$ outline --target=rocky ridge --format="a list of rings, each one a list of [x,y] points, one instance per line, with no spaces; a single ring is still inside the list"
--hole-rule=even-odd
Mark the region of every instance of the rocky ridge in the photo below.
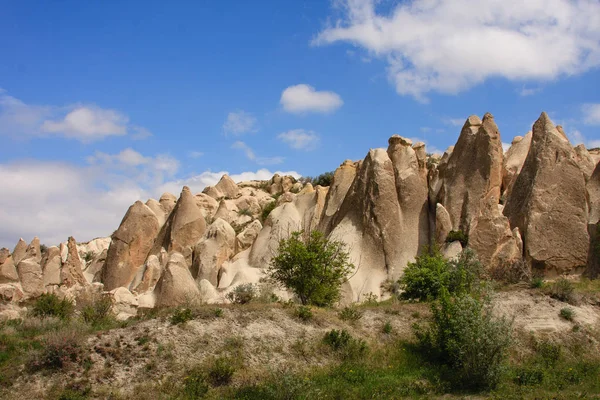
[[[7,303],[18,303],[46,292],[54,292],[75,298],[83,292],[108,292],[131,305],[120,308],[121,318],[127,318],[137,307],[174,306],[196,299],[213,303],[227,302],[226,295],[235,285],[260,282],[281,240],[294,231],[316,229],[347,244],[356,271],[344,286],[344,302],[361,301],[367,296],[385,297],[381,284],[399,277],[408,263],[430,246],[438,246],[450,258],[462,250],[460,242],[447,240],[452,232],[460,232],[488,269],[500,270],[523,264],[530,273],[553,277],[564,274],[598,275],[598,227],[600,196],[600,168],[597,155],[581,146],[573,147],[562,130],[544,112],[524,137],[515,137],[508,152],[503,152],[500,131],[490,113],[481,118],[473,115],[466,120],[457,142],[442,155],[427,154],[425,145],[397,135],[390,137],[387,149],[371,149],[363,160],[342,162],[328,188],[298,181],[292,177],[275,175],[268,181],[234,182],[227,174],[216,184],[194,195],[186,186],[178,197],[166,192],[158,200],[138,201],[131,206],[113,236],[79,244],[72,238],[58,247],[41,248],[37,237],[28,244],[21,238],[13,250],[0,249],[0,299]],[[283,299],[290,294],[279,292]]]

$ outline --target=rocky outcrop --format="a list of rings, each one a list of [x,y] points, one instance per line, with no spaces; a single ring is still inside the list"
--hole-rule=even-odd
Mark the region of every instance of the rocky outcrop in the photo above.
[[[586,275],[591,278],[596,278],[600,277],[600,162],[596,167],[588,182],[586,187],[588,195],[589,203],[588,232],[590,238],[588,251],[587,268],[585,272]]]
[[[67,260],[63,265],[60,274],[61,284],[70,287],[76,285],[85,285],[88,283],[83,274],[83,265],[78,253],[75,239],[73,237],[69,237],[67,245],[68,253]]]
[[[192,269],[192,274],[196,276],[196,281],[206,280],[216,287],[218,284],[217,276],[222,264],[233,256],[235,245],[235,232],[231,226],[224,220],[218,218],[209,226],[204,236],[195,247],[194,251]]]
[[[36,297],[44,293],[44,285],[42,269],[39,263],[33,258],[25,259],[19,262],[17,266],[17,271],[20,283],[24,293],[30,297]]]
[[[143,293],[154,290],[155,287],[161,276],[163,271],[163,267],[160,262],[158,257],[155,255],[150,255],[147,260],[141,282],[136,286],[134,291],[137,293]]]
[[[16,269],[12,256],[7,248],[2,248],[0,251],[0,284],[5,283],[18,282],[18,275]]]
[[[346,160],[335,170],[333,179],[326,197],[324,210],[321,219],[319,229],[325,232],[331,231],[330,222],[338,210],[345,198],[347,193],[355,178],[357,169],[357,164],[350,160]]]
[[[531,146],[523,167],[515,182],[503,212],[509,218],[511,227],[518,227],[524,239],[524,253],[526,262],[533,268],[549,275],[566,273],[586,265],[589,242],[587,229],[588,219],[588,210],[585,177],[577,163],[575,151],[566,138],[556,128],[545,112],[534,124]]]
[[[236,254],[251,247],[262,228],[262,225],[259,220],[254,220],[249,224],[236,236],[235,243],[235,252]]]
[[[218,183],[214,186],[209,186],[205,188],[203,192],[214,199],[219,200],[224,198],[231,199],[236,198],[239,194],[239,188],[235,182],[227,175],[223,175]]]
[[[452,222],[448,213],[444,206],[439,203],[436,204],[435,223],[436,228],[435,233],[435,243],[440,246],[444,244],[448,235],[452,229]]]
[[[173,252],[170,256],[164,272],[157,284],[155,290],[155,295],[157,300],[156,305],[165,307],[172,306],[176,306],[194,301],[198,299],[200,293],[198,287],[187,266],[185,258],[181,253]]]
[[[470,116],[463,127],[458,140],[450,156],[443,172],[439,171],[442,184],[437,201],[445,207],[451,218],[453,230],[458,230],[468,233],[473,219],[478,216],[482,198],[493,198],[500,199],[502,180],[503,150],[499,131],[491,114],[487,113],[481,121],[477,116]]]
[[[502,182],[502,196],[505,200],[509,195],[511,190],[517,177],[520,172],[529,151],[532,137],[532,133],[530,130],[524,137],[518,136],[514,138],[509,149],[504,156]]]
[[[27,247],[24,258],[22,259],[27,259],[31,258],[33,259],[38,263],[40,263],[42,259],[42,256],[40,248],[40,241],[38,237],[34,237],[34,238],[31,242]]]
[[[170,193],[163,193],[159,199],[159,203],[162,207],[167,215],[171,213],[175,206],[177,201],[177,197],[174,195]]]
[[[52,246],[47,249],[42,260],[41,265],[43,274],[43,278],[44,286],[61,285],[61,273],[62,261],[59,248],[55,246]]]
[[[28,245],[27,244],[22,238],[20,238],[12,253],[12,260],[15,265],[17,265],[25,258]]]
[[[159,222],[153,211],[141,202],[137,201],[129,208],[116,232],[113,234],[102,275],[102,281],[105,285],[105,289],[109,291],[122,286],[128,288],[139,269],[144,263],[153,245],[159,229]]]

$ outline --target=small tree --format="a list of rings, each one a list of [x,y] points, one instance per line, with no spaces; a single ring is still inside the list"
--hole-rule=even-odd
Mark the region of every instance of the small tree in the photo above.
[[[346,246],[343,242],[329,240],[320,231],[313,231],[306,235],[302,232],[293,232],[290,238],[280,241],[278,255],[272,259],[268,272],[271,279],[278,284],[282,285],[296,294],[303,305],[310,304],[320,306],[329,306],[339,300],[340,296],[341,285],[347,280],[354,267],[350,262]]]

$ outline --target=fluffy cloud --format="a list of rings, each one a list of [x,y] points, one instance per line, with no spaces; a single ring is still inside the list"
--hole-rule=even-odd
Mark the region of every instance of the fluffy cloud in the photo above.
[[[231,112],[229,113],[225,122],[223,126],[223,130],[226,134],[239,135],[247,133],[256,132],[257,130],[257,119],[250,113],[244,111],[238,110],[240,111]]]
[[[215,185],[223,174],[228,174],[236,181],[259,179],[270,179],[274,173],[266,169],[231,174],[227,171],[216,172],[206,171],[181,180],[173,177],[178,161],[166,155],[146,156],[129,149],[115,154],[97,153],[89,159],[88,165],[81,166],[66,163],[40,162],[30,160],[14,163],[0,164],[3,192],[11,195],[0,196],[0,220],[2,224],[0,231],[0,247],[12,248],[21,236],[28,241],[37,236],[47,245],[57,244],[72,235],[79,241],[85,241],[96,237],[110,235],[118,226],[129,206],[137,200],[145,201],[149,198],[159,198],[162,193],[167,191],[178,195],[183,185],[187,185],[195,192],[199,192],[207,185]],[[280,174],[301,177],[296,171],[276,171]]]
[[[241,141],[236,141],[230,146],[234,149],[238,149],[243,151],[248,159],[254,162],[259,165],[273,165],[280,164],[284,162],[284,158],[279,156],[275,157],[260,157],[256,156],[255,152],[245,143]]]
[[[591,125],[600,125],[600,104],[586,104],[582,106],[582,110],[584,115],[584,123]]]
[[[286,111],[293,113],[306,113],[310,112],[323,113],[330,113],[340,108],[343,104],[341,97],[336,93],[329,91],[316,91],[314,87],[306,84],[298,84],[300,85],[291,86],[285,89],[281,94],[280,103]]]
[[[600,65],[600,2],[588,0],[536,0],[523,2],[519,0],[410,0],[391,7],[376,8],[377,0],[338,0],[342,14],[339,19],[321,32],[311,41],[315,45],[325,45],[340,42],[348,42],[386,60],[389,78],[399,94],[412,96],[420,101],[427,101],[426,94],[432,91],[454,94],[472,87],[492,77],[501,77],[511,80],[547,81],[566,75],[578,74]]]
[[[0,89],[0,135],[16,137],[39,136],[58,136],[78,140],[82,142],[89,142],[102,139],[111,136],[122,136],[130,133],[134,139],[142,139],[152,135],[146,128],[129,124],[129,117],[115,110],[105,109],[91,105],[78,105],[62,107],[51,106],[29,105],[14,97],[10,96],[4,91]]]
[[[312,131],[307,131],[303,129],[295,129],[279,134],[277,138],[287,144],[291,147],[295,149],[304,150],[311,150],[315,149],[318,145],[320,140],[318,135]]]

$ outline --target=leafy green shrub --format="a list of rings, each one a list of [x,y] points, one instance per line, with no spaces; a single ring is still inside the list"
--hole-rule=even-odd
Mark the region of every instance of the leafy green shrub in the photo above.
[[[324,334],[323,342],[329,346],[334,350],[338,350],[348,345],[352,338],[352,337],[346,329],[339,331],[334,329]]]
[[[454,382],[458,387],[478,389],[494,387],[499,381],[507,351],[511,341],[511,325],[506,319],[494,317],[488,300],[479,300],[467,295],[461,295],[452,299],[445,291],[440,297],[439,302],[432,304],[432,322],[426,330],[416,325],[415,332],[421,347],[429,356],[451,368],[454,373]]]
[[[208,381],[214,386],[221,386],[228,385],[231,381],[236,369],[232,361],[228,358],[222,357],[218,357],[214,362],[209,368],[207,374]]]
[[[359,320],[363,317],[364,312],[360,310],[355,307],[351,306],[346,306],[340,311],[338,315],[340,319],[346,321],[355,322]]]
[[[382,327],[382,332],[385,334],[391,334],[393,329],[390,321],[386,321],[384,325]]]
[[[533,277],[530,282],[530,288],[535,289],[539,289],[543,287],[544,285],[544,281],[543,277],[537,276],[535,277]]]
[[[514,379],[515,383],[521,386],[529,386],[538,385],[542,383],[544,378],[544,371],[541,367],[537,366],[524,366],[516,369]]]
[[[338,331],[334,329],[328,332],[324,335],[323,342],[334,351],[339,353],[339,354],[343,359],[350,360],[358,358],[364,355],[368,349],[365,341],[361,339],[355,339],[345,330]]]
[[[452,261],[447,260],[435,249],[418,257],[414,263],[409,263],[398,283],[402,291],[400,297],[406,299],[432,300],[438,298],[443,289],[453,294],[471,293],[478,290],[483,274],[483,268],[472,250],[465,248],[458,258]]]
[[[244,284],[236,286],[233,290],[226,295],[226,298],[231,302],[237,304],[246,304],[253,300],[256,296],[256,290],[253,284],[247,283],[249,284]]]
[[[217,308],[213,310],[214,316],[217,318],[219,318],[223,316],[223,310],[221,308]]]
[[[239,210],[238,211],[238,215],[253,217],[253,216],[252,212],[248,209],[241,209]]]
[[[447,236],[446,241],[448,243],[455,241],[459,241],[464,249],[468,244],[468,235],[462,231],[458,230],[457,232],[453,230],[449,232]]]
[[[549,293],[550,297],[554,298],[561,301],[570,303],[574,301],[574,287],[572,283],[568,280],[564,278],[560,278],[551,285],[549,289]]]
[[[320,185],[326,187],[326,186],[330,186],[333,181],[334,175],[334,171],[330,171],[332,172],[328,172],[318,175],[320,176],[314,177],[309,177],[311,176],[303,177],[300,180],[303,184],[310,183],[314,186]]]
[[[300,306],[295,309],[295,316],[305,322],[309,321],[313,318],[313,314],[311,308],[307,306]]]
[[[84,306],[81,311],[81,316],[84,321],[85,322],[93,326],[97,326],[102,324],[111,319],[112,315],[111,312],[113,304],[112,299],[108,296],[103,296],[98,299],[94,301],[90,304]]]
[[[187,308],[181,308],[175,310],[171,317],[171,323],[172,325],[176,325],[184,323],[190,320],[194,319],[194,315],[191,309]]]
[[[303,237],[303,232],[292,232],[290,239],[280,240],[278,254],[272,260],[268,270],[270,279],[292,291],[297,295],[303,305],[330,306],[339,300],[341,293],[341,286],[355,267],[350,262],[345,243],[327,239],[320,231],[313,231],[308,235]]]
[[[261,219],[263,222],[267,219],[270,214],[276,207],[276,201],[272,201],[272,202],[267,203],[264,207],[261,213]]]
[[[64,368],[69,365],[79,363],[83,358],[83,352],[81,344],[81,337],[73,330],[64,330],[50,333],[44,341],[42,349],[34,353],[29,361],[28,366],[31,371],[37,371],[45,369],[52,370],[56,370]]]
[[[43,318],[51,316],[57,317],[63,320],[70,319],[74,312],[74,305],[72,301],[66,298],[60,299],[56,294],[50,293],[44,293],[36,299],[32,307],[31,313],[35,316],[41,317]]]
[[[185,376],[182,393],[185,399],[193,400],[201,398],[205,396],[209,389],[204,372],[201,368],[197,367],[187,372],[186,377]]]
[[[85,262],[86,263],[87,263],[91,262],[94,258],[94,253],[91,251],[87,251],[89,252],[84,253],[82,257]]]
[[[572,308],[568,307],[565,307],[560,310],[559,315],[562,318],[568,321],[573,321],[575,316],[575,312]]]

